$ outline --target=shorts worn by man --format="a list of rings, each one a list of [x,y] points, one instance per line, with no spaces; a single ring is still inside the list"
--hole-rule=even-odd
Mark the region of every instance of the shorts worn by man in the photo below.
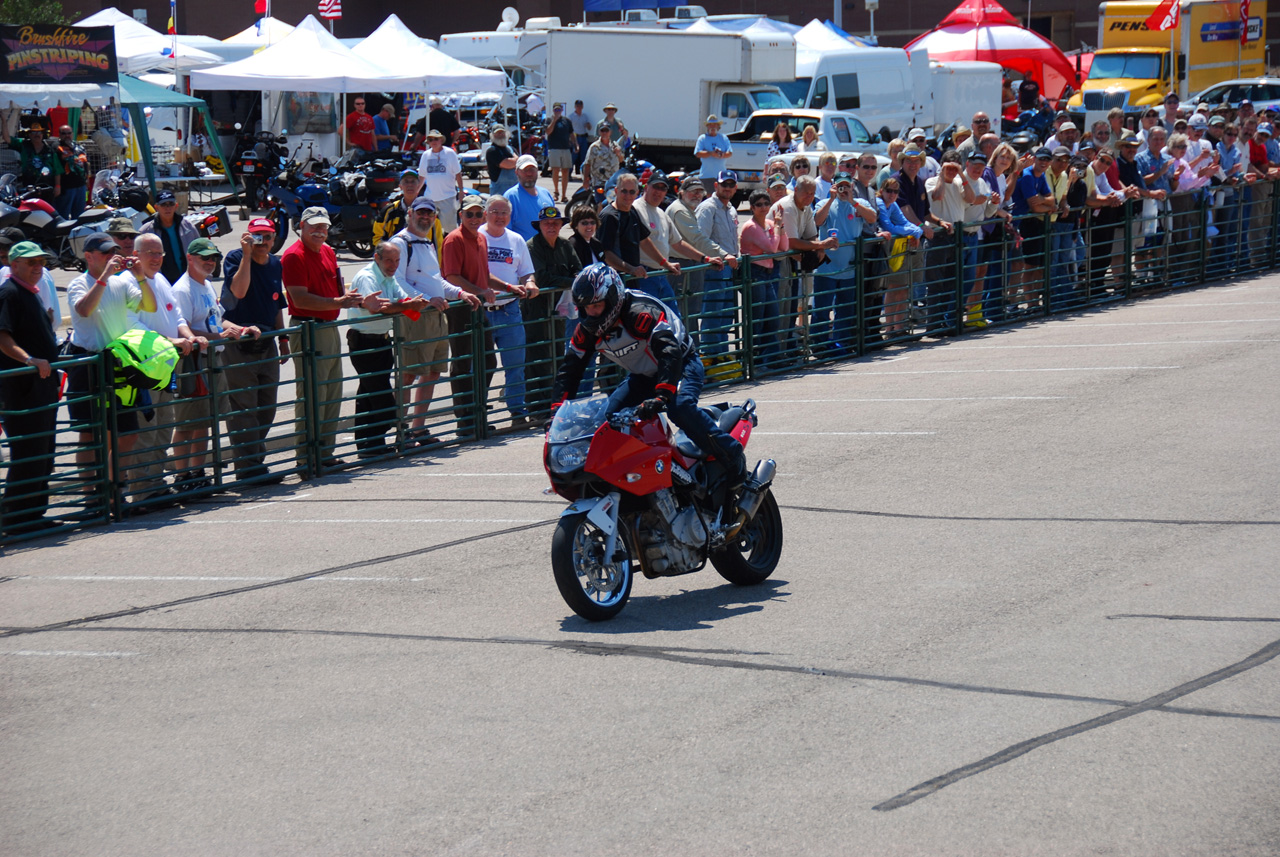
[[[671,422],[680,428],[703,450],[712,454],[725,466],[730,487],[741,485],[747,477],[743,447],[697,406],[706,377],[698,349],[677,315],[657,299],[643,293],[626,290],[617,272],[600,262],[584,269],[574,281],[573,300],[583,317],[566,348],[564,361],[556,379],[552,400],[557,403],[575,397],[589,355],[596,352],[628,372],[628,376],[610,397],[608,411],[639,405],[642,413],[652,414],[665,407]]]
[[[341,411],[342,382],[341,341],[337,327],[323,323],[336,321],[342,309],[360,305],[363,297],[357,292],[344,289],[334,250],[325,243],[331,222],[325,208],[311,207],[302,212],[298,240],[281,255],[283,279],[292,323],[312,322],[308,360],[296,363],[296,443],[299,466],[307,468],[307,423],[305,402],[314,395],[311,411],[315,414],[315,429],[319,436],[319,465],[323,468],[341,467],[346,463],[335,455],[336,438]],[[303,334],[295,333],[289,336],[290,351],[303,355]],[[309,381],[305,371],[314,366],[315,377]]]

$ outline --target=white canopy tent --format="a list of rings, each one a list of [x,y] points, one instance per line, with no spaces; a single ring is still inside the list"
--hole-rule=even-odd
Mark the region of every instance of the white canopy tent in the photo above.
[[[339,93],[374,91],[422,91],[423,75],[390,71],[357,55],[331,35],[315,17],[309,15],[291,33],[279,42],[246,59],[215,68],[192,71],[191,78],[192,89],[295,91]]]
[[[406,91],[432,93],[501,90],[507,86],[507,78],[504,72],[476,67],[451,57],[431,46],[415,34],[393,13],[369,36],[353,48],[353,53],[372,63],[390,67],[394,64],[394,70],[411,70],[420,75],[421,84],[418,88]]]
[[[118,70],[123,74],[135,74],[155,69],[175,69],[175,58],[173,54],[174,40],[144,25],[112,6],[76,22],[76,26],[114,26]],[[182,70],[214,65],[223,62],[222,58],[194,47],[179,44],[176,60],[177,69]]]
[[[265,47],[281,41],[293,31],[294,27],[273,17],[268,16],[261,19],[257,23],[222,41],[229,44],[244,45],[251,45],[259,47]]]

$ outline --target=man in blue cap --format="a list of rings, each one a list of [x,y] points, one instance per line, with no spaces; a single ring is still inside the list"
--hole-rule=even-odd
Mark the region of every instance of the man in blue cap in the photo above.
[[[168,190],[160,190],[156,196],[156,214],[152,221],[143,226],[139,233],[156,233],[161,239],[164,250],[164,260],[160,271],[170,283],[176,282],[186,270],[186,252],[190,243],[200,237],[196,227],[177,214],[177,203],[175,194]]]

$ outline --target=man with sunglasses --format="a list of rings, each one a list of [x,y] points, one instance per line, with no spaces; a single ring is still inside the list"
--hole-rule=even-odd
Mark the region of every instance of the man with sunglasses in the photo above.
[[[972,135],[960,144],[957,148],[963,157],[967,159],[968,155],[978,149],[979,142],[984,135],[991,132],[991,120],[985,112],[979,111],[972,115],[971,121]]]
[[[736,271],[740,253],[737,212],[734,202],[737,186],[736,172],[722,169],[716,179],[714,193],[700,204],[695,213],[700,230],[724,251],[726,264]],[[702,321],[703,341],[708,354],[722,360],[726,355],[736,298],[729,284],[733,272],[720,269],[707,271],[704,278],[704,317]]]
[[[62,162],[63,174],[61,182],[61,192],[54,203],[55,207],[64,218],[75,219],[82,214],[86,206],[86,189],[88,169],[87,155],[83,147],[76,143],[72,128],[68,125],[62,125],[59,130],[57,150]]]
[[[637,278],[635,287],[674,306],[674,291],[664,274],[651,275],[641,263],[641,251],[658,263],[663,270],[672,274],[679,274],[679,266],[669,261],[653,242],[647,221],[633,208],[640,192],[638,178],[632,173],[623,173],[618,177],[615,187],[615,199],[599,213],[599,237],[606,250],[606,261],[617,270]]]

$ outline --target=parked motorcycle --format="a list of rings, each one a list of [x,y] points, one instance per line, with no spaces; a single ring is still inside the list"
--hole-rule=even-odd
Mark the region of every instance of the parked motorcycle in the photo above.
[[[724,466],[660,416],[638,419],[634,407],[607,414],[608,396],[598,395],[561,404],[545,438],[544,463],[553,491],[571,502],[563,512],[552,541],[552,568],[561,596],[576,614],[590,621],[606,620],[620,613],[629,597],[635,570],[650,578],[681,575],[702,569],[709,560],[721,576],[735,585],[755,585],[770,577],[780,560],[784,533],[779,509],[770,489],[777,464],[772,459],[760,460],[734,505]],[[745,447],[757,420],[755,403],[749,399],[738,407],[725,404],[702,408]]]
[[[296,162],[291,162],[272,181],[266,192],[268,215],[278,226],[272,253],[284,245],[290,224],[297,230],[303,210],[312,206],[324,207],[329,214],[331,223],[326,243],[338,250],[348,250],[359,258],[370,258],[373,254],[373,225],[379,209],[378,203],[368,201],[363,174],[353,171],[338,177],[336,168],[330,168],[330,179],[323,180],[312,174],[301,172]]]
[[[643,187],[656,167],[648,160],[637,160],[633,153],[628,153],[619,169],[608,179],[603,188],[595,187],[589,190],[585,187],[580,187],[570,197],[565,213],[566,219],[571,220],[574,212],[583,205],[591,205],[598,211],[613,199],[613,191],[619,175],[629,172],[636,175]],[[663,207],[674,197],[669,193],[667,202]]]
[[[39,245],[52,257],[51,266],[83,272],[85,264],[81,255],[77,254],[73,239],[77,237],[77,229],[81,233],[96,231],[116,212],[109,209],[86,209],[78,218],[71,220],[61,218],[52,205],[41,197],[40,189],[34,188],[20,191],[13,174],[7,174],[0,178],[0,227],[16,227],[22,231],[26,239]]]
[[[269,132],[246,132],[238,133],[235,151],[232,158],[232,171],[244,187],[244,199],[250,210],[261,210],[265,205],[265,190],[268,177],[275,174],[284,164],[288,156],[287,139],[283,133],[278,136]],[[237,131],[241,126],[237,123]]]

